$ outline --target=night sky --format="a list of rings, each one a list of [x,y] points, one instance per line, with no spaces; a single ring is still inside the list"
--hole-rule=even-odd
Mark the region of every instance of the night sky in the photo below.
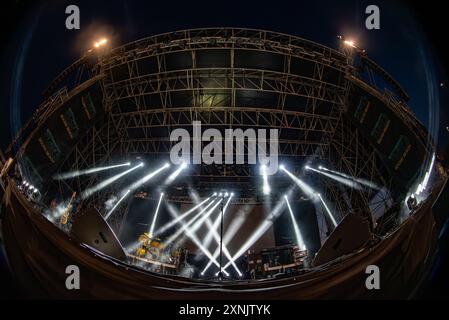
[[[80,56],[82,52],[89,48],[96,37],[105,35],[113,39],[114,46],[155,34],[188,28],[231,26],[236,27],[246,27],[271,30],[295,35],[336,48],[338,44],[336,35],[341,34],[355,39],[360,47],[365,48],[369,56],[386,69],[405,89],[411,97],[409,105],[423,123],[434,132],[436,122],[444,128],[449,124],[447,111],[442,106],[439,119],[433,119],[434,106],[429,107],[428,96],[429,84],[425,69],[437,86],[446,80],[441,65],[442,58],[425,32],[427,26],[418,22],[422,14],[421,8],[396,1],[250,1],[191,1],[175,2],[169,1],[91,0],[87,1],[12,1],[8,10],[3,10],[3,22],[7,31],[4,37],[0,60],[0,104],[2,108],[1,127],[1,148],[5,148],[11,140],[11,133],[16,131],[41,101],[41,93],[56,75]],[[65,27],[65,7],[70,4],[79,5],[81,12],[81,30],[68,31]],[[370,4],[377,4],[381,11],[381,30],[365,30],[365,7]],[[440,106],[446,105],[448,82],[446,87],[435,89],[440,96]],[[449,132],[440,129],[439,139],[441,148],[447,144]]]

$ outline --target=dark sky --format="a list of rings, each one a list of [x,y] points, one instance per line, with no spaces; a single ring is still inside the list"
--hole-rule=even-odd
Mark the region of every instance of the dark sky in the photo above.
[[[355,38],[360,47],[365,48],[369,56],[385,68],[405,89],[411,97],[409,105],[425,125],[429,127],[429,113],[428,90],[429,80],[426,76],[426,67],[434,83],[446,82],[442,68],[443,56],[438,57],[436,38],[425,36],[432,31],[428,24],[444,23],[437,18],[430,20],[424,16],[424,9],[418,5],[410,6],[398,1],[283,1],[171,1],[117,0],[61,1],[12,1],[6,10],[2,10],[2,22],[7,32],[2,43],[0,66],[1,144],[2,149],[9,144],[11,131],[16,131],[41,101],[41,93],[55,76],[78,57],[84,50],[90,46],[96,35],[104,34],[114,39],[114,46],[151,35],[187,28],[231,26],[264,29],[297,35],[336,48],[338,44],[336,35],[341,34]],[[81,12],[81,31],[70,31],[65,28],[65,7],[70,4],[79,5]],[[370,4],[377,4],[381,11],[381,30],[369,31],[365,29],[365,7]],[[448,82],[446,87],[438,89],[442,107],[439,122],[443,127],[449,124],[446,108]],[[440,141],[448,142],[448,131],[440,130]]]

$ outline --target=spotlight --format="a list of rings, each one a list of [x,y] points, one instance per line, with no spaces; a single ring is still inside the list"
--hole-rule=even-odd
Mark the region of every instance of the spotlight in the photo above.
[[[286,170],[284,169],[286,168],[284,164],[282,164],[278,167],[282,170]]]
[[[224,195],[221,193],[219,193],[219,196],[222,197]]]
[[[98,49],[99,48],[106,45],[108,41],[108,39],[104,38],[103,38],[99,40],[94,43],[94,47]]]
[[[217,195],[216,191],[213,195],[213,196],[217,196]]]
[[[126,197],[131,191],[132,190],[127,190],[127,191],[117,202],[114,206],[107,214],[104,219],[107,220],[111,215],[114,211],[119,205]]]
[[[344,44],[351,47],[356,48],[356,46],[354,42],[355,41],[349,40],[344,40]]]
[[[227,191],[224,196],[227,197],[229,196],[229,193]]]
[[[136,166],[123,172],[112,177],[82,192],[81,197],[83,200],[87,198],[93,194],[101,190],[124,176],[141,167],[142,165],[140,164]]]
[[[103,171],[131,165],[131,164],[132,163],[128,162],[127,163],[115,165],[106,166],[100,167],[74,171],[60,174],[56,175],[53,176],[53,179],[58,180],[64,180],[84,175],[86,175],[94,173]]]
[[[310,170],[311,169],[310,166],[306,165],[305,168],[306,170]]]

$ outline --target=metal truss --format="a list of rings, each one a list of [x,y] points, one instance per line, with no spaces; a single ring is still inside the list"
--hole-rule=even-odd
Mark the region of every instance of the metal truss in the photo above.
[[[392,184],[392,180],[385,167],[371,143],[364,138],[356,127],[347,119],[342,118],[332,141],[330,164],[333,169],[355,178],[361,178],[376,184],[380,189],[391,190]],[[371,200],[379,191],[371,188],[363,188],[362,190],[352,189],[324,178],[323,181],[326,186],[328,196],[332,199],[342,217],[348,214],[359,214],[368,218],[372,226],[374,225],[369,204]],[[385,204],[390,199],[383,199]]]
[[[213,48],[230,49],[240,49],[255,50],[261,52],[277,53],[296,57],[314,62],[316,61],[336,69],[344,70],[348,67],[345,55],[338,51],[330,48],[298,37],[262,30],[227,28],[213,28],[209,29],[201,29],[185,30],[163,34],[143,39],[118,48],[114,50],[108,55],[108,59],[104,60],[103,69],[107,71],[116,66],[124,64],[128,62],[169,53]]]
[[[221,129],[244,128],[279,129],[279,158],[290,157],[297,167],[295,171],[304,164],[304,160],[314,158],[325,163],[335,170],[374,182],[389,189],[391,181],[373,147],[344,116],[348,103],[350,90],[357,72],[346,54],[297,37],[258,30],[221,28],[216,29],[188,30],[161,35],[141,40],[113,50],[100,58],[97,66],[103,97],[103,106],[106,111],[106,120],[102,127],[93,127],[77,145],[60,168],[60,172],[102,165],[111,161],[113,157],[125,157],[130,155],[166,158],[174,142],[169,141],[170,132],[176,128],[189,128],[194,121],[201,121],[203,126]],[[225,181],[252,193],[251,184],[259,175],[247,165],[218,165],[202,166],[188,174],[188,179],[198,187],[209,190],[222,186]],[[369,203],[375,194],[373,190],[353,190],[321,177],[317,181],[317,187],[327,199],[331,200],[342,217],[349,213],[359,214],[371,218]],[[281,71],[235,67],[235,51],[241,49],[281,54],[284,64]],[[231,67],[223,68],[197,68],[200,50],[228,49]],[[98,182],[95,176],[63,181],[58,183],[59,190],[83,190]],[[167,70],[167,55],[177,52],[184,52],[190,57],[191,67],[180,70]],[[245,106],[238,102],[241,92],[275,96],[277,101],[270,106],[262,105],[249,99]],[[296,75],[291,72],[293,58],[306,59],[313,67],[312,77]],[[89,199],[89,204],[103,210],[103,205],[110,194],[118,191],[121,186],[114,186]],[[117,230],[128,206],[126,200],[111,217],[110,222]],[[174,104],[174,95],[182,93],[188,96],[189,102],[182,106]],[[150,57],[155,61],[155,71],[147,71],[141,62]],[[187,195],[174,193],[170,197],[170,201],[189,202]],[[258,203],[263,200],[244,195],[238,201],[245,203]],[[290,96],[301,102],[293,108],[287,101]],[[148,102],[148,96],[159,97],[157,106]],[[330,81],[328,75],[329,70],[338,74],[338,78]],[[120,78],[114,77],[118,69],[121,73]]]

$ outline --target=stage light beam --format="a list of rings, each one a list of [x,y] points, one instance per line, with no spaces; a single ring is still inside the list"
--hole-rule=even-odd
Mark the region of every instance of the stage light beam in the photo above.
[[[213,197],[208,197],[203,201],[187,211],[179,216],[175,219],[167,223],[156,231],[155,234],[156,235],[162,234],[164,232],[170,228],[175,225],[180,221],[182,220],[195,211],[210,200]]]
[[[282,167],[282,169],[297,185],[305,194],[311,198],[315,198],[315,193],[313,189],[307,184],[303,181],[294,175],[284,167]]]
[[[261,168],[260,168],[263,179],[263,194],[265,195],[269,195],[271,190],[268,181],[268,177],[266,172],[266,168],[267,169],[265,165],[262,165]]]
[[[294,228],[295,235],[297,242],[297,243],[301,250],[306,250],[306,247],[300,231],[296,221],[291,207],[287,195],[285,195],[284,198],[286,202]]]
[[[310,167],[308,167],[308,170],[321,174],[344,185],[353,189],[360,190],[362,189],[361,185],[357,182],[351,179],[345,178],[341,176],[327,172]]]
[[[338,175],[342,177],[353,181],[359,184],[375,190],[379,191],[381,188],[373,182],[369,181],[368,180],[356,177],[352,177],[344,173],[329,169],[322,166],[319,166],[318,169],[324,171],[332,173]]]
[[[108,170],[126,166],[130,166],[131,164],[130,162],[126,162],[128,163],[114,165],[99,167],[81,170],[78,170],[70,172],[54,175],[53,178],[55,180],[64,180],[84,175],[88,175],[94,173]]]
[[[328,216],[332,222],[335,228],[337,225],[337,223],[334,217],[324,200],[321,195],[322,194],[317,194],[318,197],[323,205]]]
[[[105,181],[101,182],[93,187],[90,188],[82,192],[81,197],[84,200],[89,197],[93,194],[101,190],[118,180],[124,176],[141,167],[143,167],[144,163],[140,163],[140,164],[134,167],[114,176],[105,180]]]
[[[213,237],[213,235],[212,230],[210,230],[206,236],[203,241],[203,245],[206,247],[208,247]],[[221,222],[221,215],[222,214],[218,215],[213,224],[211,228],[212,229],[215,230],[217,230]],[[231,194],[231,195],[228,199],[223,209],[223,219],[227,212],[227,209],[230,203],[233,196],[233,194]]]
[[[132,190],[127,190],[125,194],[120,198],[114,206],[107,214],[104,219],[107,220],[119,205],[127,196],[131,191]]]
[[[170,167],[171,166],[167,163],[163,165],[163,166],[156,170],[151,172],[139,180],[135,182],[126,189],[128,189],[132,190],[132,191],[140,187],[146,183],[150,180],[155,176],[164,170]]]
[[[182,224],[182,228],[180,229],[168,239],[165,243],[167,245],[171,243],[179,237],[185,230],[185,228],[188,228],[191,233],[195,233],[196,231],[202,224],[214,211],[218,206],[221,203],[222,199],[221,199],[216,202],[216,200],[215,200],[210,203],[202,210],[196,215],[186,223]],[[214,205],[210,210],[206,212],[206,211],[213,203]],[[203,215],[204,211],[205,212],[207,213]],[[191,228],[189,227],[193,224]],[[178,223],[181,223],[179,220]]]
[[[220,269],[220,265],[217,261],[207,249],[201,243],[195,235],[186,224],[182,224],[182,228],[181,229],[183,233],[184,231],[187,235],[192,241],[208,258],[214,264]],[[170,212],[174,217],[176,219],[180,218],[178,214],[177,214],[175,209],[171,206],[170,207]],[[224,270],[223,271],[227,277],[230,274]]]
[[[166,180],[164,183],[165,185],[169,185],[171,183],[180,175],[183,170],[187,168],[187,164],[186,163],[182,163],[180,167],[173,172]]]
[[[237,218],[233,220],[226,232],[223,239],[223,244],[227,246],[228,244],[239,230],[245,221],[245,216],[239,214],[244,211],[242,211],[237,214]],[[209,261],[205,268],[202,270],[201,275],[204,275],[207,271],[212,265],[212,261]],[[220,246],[219,248],[218,246],[214,252],[213,257],[216,258],[218,257],[220,250]],[[244,210],[246,209],[242,209],[240,210]]]
[[[207,236],[211,235],[215,240],[218,245],[220,246],[220,241],[221,241],[216,229],[217,229],[218,225],[221,221],[221,217],[225,214],[227,208],[231,200],[231,197],[229,197],[227,202],[223,208],[223,212],[219,214],[213,225],[211,223],[209,219],[205,217],[206,223],[209,229],[208,235]],[[223,241],[223,243],[222,247],[224,255],[231,261],[232,258],[226,246]],[[242,274],[236,264],[232,260],[232,265],[240,277]],[[207,247],[206,242],[206,239],[203,243],[204,247],[208,248]],[[194,232],[195,232],[196,229],[190,230]],[[217,220],[219,222],[216,224]]]
[[[164,193],[161,193],[160,196],[155,212],[153,218],[149,233],[150,237],[153,235],[156,221],[160,207],[162,200],[164,196]]]
[[[227,268],[227,267],[231,265],[231,261],[235,261],[251,247],[268,229],[272,226],[274,221],[278,218],[282,211],[285,202],[281,199],[270,213],[269,218],[265,219],[259,226],[250,236],[246,241],[237,251],[233,256],[231,260],[223,267],[224,272]],[[288,195],[292,190],[291,188],[286,194]]]

